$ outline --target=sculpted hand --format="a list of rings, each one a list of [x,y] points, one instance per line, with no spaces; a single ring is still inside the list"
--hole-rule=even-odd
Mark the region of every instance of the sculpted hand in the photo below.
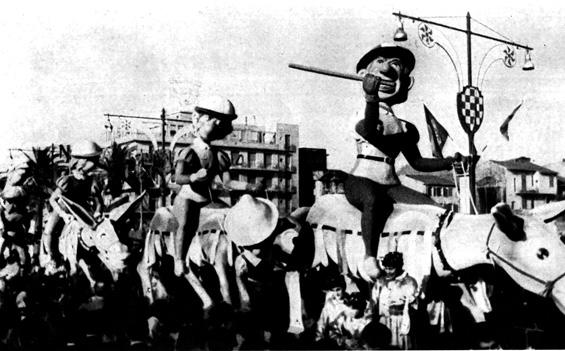
[[[202,182],[207,180],[208,171],[206,169],[202,168],[195,173],[190,175],[190,181],[193,182]]]
[[[366,100],[374,102],[378,101],[378,94],[380,82],[380,78],[370,73],[366,75],[365,76],[363,80],[363,89],[366,95]]]

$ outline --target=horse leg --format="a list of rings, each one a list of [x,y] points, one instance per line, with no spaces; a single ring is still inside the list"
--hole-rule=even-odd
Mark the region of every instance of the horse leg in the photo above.
[[[147,298],[150,304],[154,302],[153,291],[151,281],[151,267],[156,263],[157,259],[156,246],[156,242],[155,242],[158,238],[153,231],[149,231],[145,236],[143,253],[142,257],[140,261],[136,267],[136,271],[139,277],[141,282],[142,290],[143,295]]]
[[[250,311],[250,297],[246,286],[244,280],[244,276],[247,271],[246,263],[242,255],[236,257],[234,264],[235,268],[235,278],[240,300],[240,309],[242,312],[246,312]]]
[[[94,292],[94,288],[96,281],[93,279],[89,269],[86,263],[83,259],[80,259],[78,262],[78,266],[81,268],[89,282],[92,292]]]
[[[294,334],[299,334],[304,331],[304,327],[302,317],[302,302],[300,290],[300,276],[298,271],[290,271],[286,272],[285,279],[285,284],[289,297],[289,318],[290,322],[289,325],[288,332]]]
[[[198,296],[202,302],[203,306],[204,313],[207,314],[210,310],[213,305],[213,301],[202,285],[200,281],[189,267],[188,272],[184,275],[187,280]]]
[[[220,287],[220,291],[224,301],[225,302],[231,305],[232,303],[231,299],[229,286],[226,269],[227,263],[227,247],[228,243],[224,236],[220,236],[217,249],[217,253],[215,257],[214,264],[214,268],[216,272],[219,282]]]

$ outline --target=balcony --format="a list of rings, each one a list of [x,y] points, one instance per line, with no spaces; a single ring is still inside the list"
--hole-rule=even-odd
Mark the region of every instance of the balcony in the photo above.
[[[530,189],[520,190],[516,192],[516,195],[527,197],[549,197],[547,196],[553,197],[557,196],[557,192],[540,192],[538,188],[533,188],[535,189]]]
[[[236,139],[223,140],[219,140],[212,142],[212,146],[213,145],[220,147],[224,149],[246,149],[265,150],[273,152],[288,152],[295,153],[297,150],[297,146],[293,144],[286,145],[282,144],[272,143],[257,142],[247,141],[240,141]]]
[[[283,172],[296,173],[297,169],[293,166],[289,167],[285,167],[273,166],[265,167],[264,164],[260,163],[251,164],[247,163],[241,163],[237,165],[231,164],[230,171],[246,171],[269,172]]]

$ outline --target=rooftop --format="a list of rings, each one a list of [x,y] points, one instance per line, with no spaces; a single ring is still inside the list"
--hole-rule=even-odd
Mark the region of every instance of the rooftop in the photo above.
[[[531,162],[530,158],[524,157],[519,157],[519,158],[502,161],[491,161],[500,165],[513,172],[527,172],[532,173],[539,172],[543,174],[553,175],[557,175],[557,172],[541,166],[535,164]]]
[[[416,180],[420,181],[426,185],[439,186],[449,186],[453,187],[455,186],[453,180],[454,179],[450,179],[439,176],[427,174],[405,174],[405,176],[409,177]]]

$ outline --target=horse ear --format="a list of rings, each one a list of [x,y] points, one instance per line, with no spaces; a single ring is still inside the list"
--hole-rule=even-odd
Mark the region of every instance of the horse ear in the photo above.
[[[148,191],[144,191],[144,192],[126,206],[122,205],[110,211],[110,218],[115,224],[119,226],[123,222],[124,222],[129,215],[140,205],[143,199],[147,192]]]
[[[491,213],[495,220],[497,226],[499,230],[503,232],[510,240],[515,241],[520,241],[526,239],[526,235],[524,231],[524,221],[522,218],[515,215],[507,204],[503,203],[499,203],[491,209]]]
[[[306,221],[306,219],[310,209],[310,207],[300,207],[290,213],[289,217],[296,220],[301,223],[305,223]]]
[[[565,200],[556,202],[546,204],[527,211],[527,213],[531,214],[542,219],[544,222],[548,223],[554,220],[565,213]]]

